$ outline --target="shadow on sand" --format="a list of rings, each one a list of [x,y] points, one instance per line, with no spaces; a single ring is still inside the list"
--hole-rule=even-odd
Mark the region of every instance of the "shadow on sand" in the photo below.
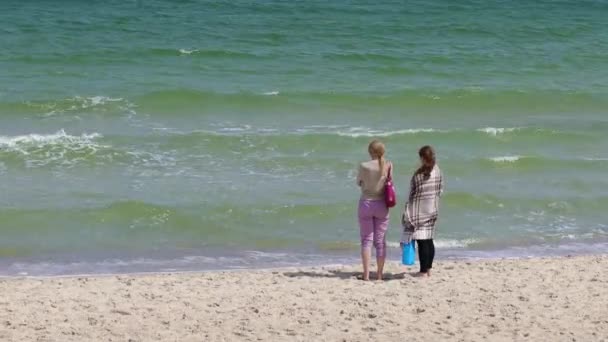
[[[362,272],[348,272],[337,270],[330,270],[328,271],[322,271],[318,272],[310,271],[288,272],[284,273],[284,276],[294,278],[308,277],[311,278],[337,278],[345,280],[362,280]],[[401,280],[414,274],[407,273],[403,273],[384,273],[383,281]],[[376,272],[370,272],[370,280],[376,279]]]

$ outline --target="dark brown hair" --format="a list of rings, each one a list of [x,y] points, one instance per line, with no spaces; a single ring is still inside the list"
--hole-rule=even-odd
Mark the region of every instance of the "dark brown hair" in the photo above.
[[[425,178],[429,178],[432,171],[436,164],[436,158],[434,149],[430,146],[427,145],[422,147],[419,151],[419,155],[422,162],[422,166],[417,170],[417,174],[423,174]]]

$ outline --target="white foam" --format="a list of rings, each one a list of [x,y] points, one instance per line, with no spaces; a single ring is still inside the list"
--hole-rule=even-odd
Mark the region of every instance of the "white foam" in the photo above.
[[[271,96],[275,96],[280,94],[280,92],[278,91],[271,91],[267,92],[264,92],[263,95]]]
[[[58,163],[62,165],[70,166],[81,158],[66,158],[66,152],[75,152],[81,154],[95,154],[99,150],[106,147],[93,141],[102,136],[97,133],[87,134],[83,134],[79,136],[70,135],[61,130],[53,134],[31,134],[16,136],[0,136],[0,151],[4,150],[11,153],[15,153],[23,156],[26,167],[39,167],[47,165],[51,163]]]
[[[358,137],[387,137],[397,135],[414,134],[429,133],[440,132],[444,132],[444,131],[433,129],[408,129],[392,131],[378,131],[370,130],[361,132],[357,132],[358,128],[354,128],[349,132],[337,132],[337,135],[341,136],[357,138]]]
[[[269,133],[275,133],[279,131],[278,129],[272,128],[259,128],[258,127],[257,132],[262,133],[268,134]]]
[[[608,161],[608,158],[601,158],[597,157],[599,158],[593,157],[586,157],[581,159],[584,159],[582,160],[589,161]]]
[[[199,51],[198,49],[194,49],[190,50],[186,49],[179,49],[179,52],[182,54],[190,55],[191,54]]]
[[[489,159],[494,162],[505,163],[511,163],[519,161],[522,158],[519,156],[502,156],[498,157],[493,157]]]
[[[496,136],[502,134],[516,131],[520,129],[521,128],[501,128],[487,127],[485,128],[481,128],[476,131],[481,132],[491,135]]]
[[[147,175],[149,176],[157,174],[158,170],[154,169],[160,166],[164,167],[173,166],[177,163],[175,156],[170,153],[155,153],[144,151],[127,151],[126,154],[133,157],[133,158],[137,159],[138,163],[144,166],[146,168],[138,174],[143,175]]]
[[[251,126],[249,125],[243,125],[245,126],[237,127],[224,127],[219,130],[221,132],[242,132],[251,130]]]
[[[67,142],[76,143],[87,143],[94,139],[102,137],[102,135],[98,133],[84,134],[78,136],[68,135],[63,129],[53,134],[31,134],[15,136],[0,136],[0,147],[7,148],[12,148],[20,146],[20,145],[39,146],[55,144]]]
[[[174,134],[181,134],[182,132],[174,128],[170,127],[155,127],[151,129],[154,131],[162,132],[166,132]]]
[[[470,245],[478,242],[478,240],[472,239],[466,239],[462,240],[450,239],[443,240],[442,238],[438,240],[434,240],[434,244],[436,248],[443,249],[459,249],[468,247]],[[396,248],[400,248],[400,242],[387,242],[388,247]]]
[[[99,106],[103,106],[110,103],[119,102],[126,102],[121,104],[119,108],[125,110],[130,110],[133,105],[127,102],[122,98],[115,98],[104,96],[95,96],[87,97],[75,96],[75,97],[64,100],[58,103],[54,103],[39,105],[35,105],[43,109],[49,111],[43,114],[44,117],[53,116],[53,115],[71,112],[77,112],[86,109],[94,108]]]
[[[474,239],[454,240],[443,240],[439,239],[434,242],[436,248],[443,249],[465,248],[473,244],[478,243],[478,240]]]
[[[348,128],[351,126],[347,125],[308,125],[310,126],[305,126],[305,128],[312,129],[341,129]],[[351,130],[358,129],[364,129],[362,128],[350,128]]]
[[[123,101],[123,98],[114,98],[102,96],[95,96],[91,97],[87,97],[86,99],[92,106],[101,105],[102,105],[109,102],[116,102]]]

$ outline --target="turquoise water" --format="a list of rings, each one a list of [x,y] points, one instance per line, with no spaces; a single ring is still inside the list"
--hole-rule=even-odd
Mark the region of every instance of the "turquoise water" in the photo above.
[[[0,5],[0,274],[47,274],[235,268],[354,261],[358,256],[355,212],[358,192],[354,184],[356,164],[366,158],[366,145],[374,136],[384,140],[395,166],[399,199],[404,200],[410,175],[416,166],[416,149],[425,143],[436,146],[447,181],[437,241],[440,257],[483,257],[608,252],[608,57],[608,3],[604,1],[437,1],[292,1],[179,1],[157,0],[91,2],[79,1],[7,1]],[[400,234],[398,209],[393,212],[389,241],[395,247]]]

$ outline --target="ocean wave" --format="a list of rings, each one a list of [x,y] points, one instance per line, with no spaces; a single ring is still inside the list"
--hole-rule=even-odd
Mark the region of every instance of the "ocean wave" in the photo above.
[[[218,49],[177,48],[163,47],[136,47],[118,50],[112,49],[92,49],[83,50],[73,53],[65,53],[61,52],[42,54],[23,54],[11,56],[9,61],[34,65],[42,63],[46,65],[50,64],[65,65],[115,65],[118,58],[122,63],[133,64],[138,64],[142,59],[151,58],[166,58],[184,56],[189,56],[195,58],[224,59],[236,58],[243,59],[252,59],[267,58],[271,56],[267,55],[251,53],[246,51]]]
[[[277,126],[258,126],[248,125],[234,126],[227,122],[225,126],[221,124],[214,125],[213,129],[198,130],[179,133],[183,135],[194,134],[227,135],[235,133],[250,135],[253,139],[256,135],[263,136],[321,136],[343,138],[367,138],[376,137],[383,138],[403,136],[432,135],[437,139],[451,141],[476,140],[483,141],[488,135],[487,128],[453,128],[449,129],[439,128],[427,128],[389,129],[342,125],[313,125],[301,127],[284,128],[282,129]],[[544,134],[549,130],[533,128],[519,128],[511,130],[517,137],[526,138],[562,139],[566,138],[577,139],[588,139],[587,135],[580,136],[575,133],[554,131],[548,135]],[[505,132],[509,129],[504,128]]]
[[[608,158],[583,157],[565,158],[551,158],[540,156],[505,155],[503,156],[499,156],[484,158],[482,164],[488,164],[488,162],[497,165],[503,164],[516,165],[530,169],[562,168],[571,167],[582,167],[585,165],[593,164],[597,167],[605,166]]]
[[[564,167],[568,165],[583,165],[580,163],[594,163],[598,165],[602,164],[601,162],[608,161],[608,158],[581,157],[577,158],[561,159],[547,158],[539,156],[534,156],[507,155],[503,156],[490,157],[485,159],[494,163],[523,163],[529,166],[547,166],[551,165]]]
[[[48,145],[63,145],[67,146],[72,145],[78,146],[85,145],[92,145],[92,140],[103,137],[98,133],[92,133],[90,134],[84,133],[78,136],[69,135],[63,129],[53,134],[31,134],[15,136],[0,136],[0,147],[6,149],[16,149],[22,151],[21,148],[38,147],[42,147]]]
[[[460,144],[489,144],[498,150],[504,150],[504,146],[485,133],[479,132],[476,128],[468,129],[411,128],[397,130],[361,127],[350,127],[346,125],[323,125],[283,128],[276,126],[236,125],[232,123],[226,123],[207,128],[190,131],[169,130],[165,128],[166,136],[171,142],[172,146],[179,146],[188,147],[203,144],[211,144],[221,150],[223,146],[231,146],[231,151],[239,150],[243,152],[264,151],[272,150],[279,151],[285,148],[310,148],[301,153],[312,151],[321,142],[337,153],[342,153],[353,148],[352,144],[360,140],[361,143],[372,138],[386,139],[388,144],[403,143],[409,143],[417,145],[425,144],[431,139],[435,145],[442,146]],[[525,164],[517,165],[535,168],[542,167],[544,162],[554,165],[571,165],[571,160],[545,159],[541,157],[532,157],[506,154],[502,156],[475,156],[466,160],[467,163],[474,162],[481,168],[493,168],[500,164],[515,163],[525,159]],[[563,142],[564,138],[578,139],[585,142],[586,137],[573,137],[568,133],[546,135],[534,129],[522,130],[515,133],[518,139],[526,139],[530,140],[545,139],[549,142]],[[446,160],[447,162],[456,163],[458,168],[465,168],[465,165],[458,165],[458,160]]]
[[[420,129],[408,129],[392,131],[365,130],[364,129],[351,131],[348,132],[340,131],[333,133],[339,136],[356,138],[363,137],[388,137],[398,135],[416,134],[429,133],[439,133],[447,131],[427,128],[422,128]]]
[[[150,229],[160,226],[166,226],[170,220],[179,216],[180,223],[187,224],[189,216],[172,207],[159,205],[140,201],[126,200],[117,201],[94,207],[79,207],[55,208],[51,207],[34,209],[26,208],[15,208],[0,209],[0,218],[10,226],[16,229],[30,229],[34,232],[39,229],[47,229],[51,227],[58,230],[71,229],[64,226],[64,221],[82,222],[83,226],[71,227],[84,230],[94,230],[96,226],[104,226],[106,222],[121,222],[117,226],[109,225],[108,229],[122,230],[125,226],[134,229]],[[46,220],[47,225],[28,224],[23,218],[33,218],[40,219],[39,223]]]
[[[487,127],[485,128],[481,128],[476,131],[480,132],[487,133],[487,134],[495,136],[506,133],[514,132],[518,130],[520,130],[523,128],[501,128]]]
[[[75,135],[69,135],[63,129],[53,134],[31,134],[16,136],[0,136],[0,158],[17,159],[23,161],[27,167],[38,167],[47,165],[53,163],[58,163],[64,165],[69,165],[75,160],[95,154],[100,150],[109,147],[95,141],[103,136],[98,133]]]
[[[37,168],[50,167],[71,168],[79,165],[84,166],[119,166],[140,172],[156,172],[160,169],[171,168],[177,164],[175,153],[172,149],[161,151],[155,150],[151,151],[140,145],[113,145],[112,141],[116,139],[121,142],[122,137],[113,136],[107,137],[103,136],[99,133],[85,133],[78,135],[72,135],[62,130],[51,134],[30,134],[15,136],[0,136],[0,165],[6,169],[17,168]],[[141,142],[145,145],[147,141],[145,137]],[[150,137],[151,141],[155,141],[155,137]]]
[[[183,88],[162,90],[146,93],[132,97],[99,95],[91,96],[76,96],[69,98],[50,100],[33,100],[22,102],[0,102],[0,114],[28,114],[49,115],[90,113],[133,113],[136,107],[147,114],[168,115],[182,115],[212,113],[216,114],[218,110],[242,112],[243,107],[252,112],[260,111],[265,114],[322,115],[318,108],[325,108],[331,111],[348,111],[349,113],[363,111],[391,111],[395,109],[425,113],[442,112],[458,113],[465,109],[467,113],[480,113],[485,115],[488,109],[496,107],[507,112],[514,110],[518,113],[525,109],[526,113],[563,111],[570,108],[591,113],[607,107],[608,101],[588,94],[547,94],[475,91],[468,89],[457,91],[435,92],[424,89],[386,93],[303,92],[270,90],[263,92],[216,92],[198,89]],[[478,132],[496,136],[538,129],[543,133],[552,132],[543,128],[509,127],[481,127]],[[540,102],[530,106],[519,106],[526,101]],[[193,50],[190,55],[198,55],[204,52]],[[496,97],[505,99],[494,103]],[[599,127],[591,127],[594,132]]]
[[[329,60],[342,61],[372,61],[380,63],[402,62],[402,57],[400,56],[384,54],[376,53],[332,53],[324,55],[324,59],[325,58]]]
[[[179,49],[178,51],[182,54],[189,55],[191,54],[200,51],[197,49],[190,49],[192,50],[186,49]]]
[[[86,97],[84,102],[82,105],[83,108],[87,108],[87,102],[89,102],[91,107],[92,106],[101,105],[105,104],[109,102],[116,102],[123,101],[123,98],[114,98],[103,96],[94,96],[92,97]]]
[[[168,89],[141,95],[135,99],[136,104],[155,112],[168,113],[188,113],[190,109],[198,109],[197,114],[209,109],[219,108],[241,110],[244,106],[253,111],[257,109],[267,112],[278,112],[284,114],[286,110],[291,113],[308,113],[319,110],[320,105],[325,108],[340,110],[357,111],[410,110],[423,113],[438,112],[481,114],[485,115],[490,111],[499,110],[506,113],[525,113],[529,114],[562,112],[566,110],[584,111],[590,113],[603,112],[608,104],[608,100],[594,95],[563,92],[551,92],[533,91],[527,92],[462,89],[450,91],[438,91],[423,89],[382,93],[368,93],[288,91],[281,91],[279,96],[273,96],[275,91],[261,92],[216,92],[199,89]],[[502,134],[512,132],[511,128],[499,128],[487,127],[481,129],[490,134]],[[198,56],[204,52],[200,51],[191,53],[189,56]]]
[[[246,52],[231,50],[209,50],[192,48],[188,49],[184,48],[181,48],[176,50],[168,49],[153,49],[150,53],[161,56],[176,56],[174,55],[188,56],[204,58],[258,58],[263,57],[258,55]]]
[[[237,132],[239,133],[244,132],[251,131],[252,127],[249,125],[242,125],[244,126],[228,127],[223,127],[218,130],[218,133],[224,133]]]
[[[461,249],[469,247],[472,245],[478,244],[481,241],[477,239],[464,239],[460,240],[452,239],[435,239],[434,242],[436,248],[441,249]],[[396,242],[387,242],[388,247],[396,248],[400,248],[400,242]]]
[[[479,212],[486,216],[492,213],[495,215],[500,215],[508,213],[511,215],[518,213],[522,215],[520,218],[527,221],[530,217],[531,213],[551,213],[547,217],[555,218],[555,220],[560,220],[565,215],[575,213],[601,214],[603,209],[608,203],[608,197],[604,196],[585,198],[572,197],[556,198],[551,197],[539,198],[529,198],[513,196],[500,196],[478,193],[456,192],[448,192],[443,196],[442,201],[443,205],[453,210],[464,210],[468,212]]]
[[[519,156],[501,156],[499,157],[492,157],[488,159],[491,160],[491,161],[499,163],[513,163],[518,161],[523,157]]]
[[[122,98],[115,98],[104,96],[95,96],[87,97],[75,96],[75,97],[56,102],[47,103],[46,106],[51,110],[43,114],[45,116],[51,116],[59,114],[72,113],[85,113],[89,111],[121,111],[129,109],[132,111],[133,105]]]
[[[426,128],[415,128],[400,130],[386,130],[340,125],[320,126],[307,126],[299,128],[281,129],[270,126],[260,127],[225,123],[194,131],[183,131],[169,127],[155,128],[151,134],[132,136],[112,135],[103,137],[98,133],[69,134],[63,130],[50,134],[32,134],[0,137],[0,160],[9,168],[20,163],[32,166],[42,166],[50,163],[55,164],[72,165],[83,162],[92,165],[124,165],[160,167],[172,167],[194,156],[208,155],[240,154],[257,158],[262,156],[279,166],[299,168],[308,162],[316,163],[320,143],[328,153],[342,154],[353,149],[359,139],[366,141],[372,137],[385,137],[389,144],[402,143],[422,144],[431,139],[438,145],[465,143],[483,143],[494,140],[481,133],[471,136],[477,129],[460,129],[446,130]],[[492,172],[499,170],[542,172],[553,169],[589,170],[591,164],[599,173],[608,167],[605,158],[579,156],[575,158],[553,158],[540,155],[525,155],[511,154],[507,150],[504,155],[492,156],[479,155],[463,158],[446,155],[442,163],[454,175],[470,173],[472,163],[478,169]],[[530,133],[519,131],[523,138]],[[301,159],[312,154],[313,159]],[[340,168],[342,164],[333,165]]]
[[[425,134],[455,132],[448,130],[431,129],[423,128],[418,129],[388,130],[369,129],[360,127],[347,128],[343,126],[309,126],[301,128],[295,128],[287,130],[281,130],[277,128],[267,127],[254,127],[250,125],[244,125],[242,126],[233,126],[219,127],[212,130],[208,129],[185,132],[171,132],[177,137],[181,139],[190,137],[194,139],[199,137],[210,136],[242,139],[244,134],[249,139],[265,139],[270,137],[279,139],[283,137],[287,139],[304,139],[308,137],[312,139],[321,137],[332,138],[330,137],[339,138],[385,137]],[[172,131],[164,127],[164,131]]]
[[[99,140],[103,137],[98,133],[85,133],[78,135],[72,135],[68,134],[63,130],[50,134],[30,134],[15,136],[0,136],[0,158],[9,168],[25,166],[27,168],[35,168],[49,166],[53,166],[72,167],[80,163],[96,163],[101,161],[101,159],[112,159],[118,155],[109,145],[102,144]]]
[[[587,161],[592,161],[590,162],[599,161],[608,161],[608,157],[583,157],[582,160]]]
[[[7,103],[0,103],[0,114],[15,115],[24,115],[31,114],[42,117],[49,117],[63,115],[72,115],[76,117],[81,114],[93,113],[106,114],[123,114],[125,113],[134,114],[135,105],[121,97],[113,97],[97,95],[95,96],[76,96],[57,100],[35,101],[30,101]]]

